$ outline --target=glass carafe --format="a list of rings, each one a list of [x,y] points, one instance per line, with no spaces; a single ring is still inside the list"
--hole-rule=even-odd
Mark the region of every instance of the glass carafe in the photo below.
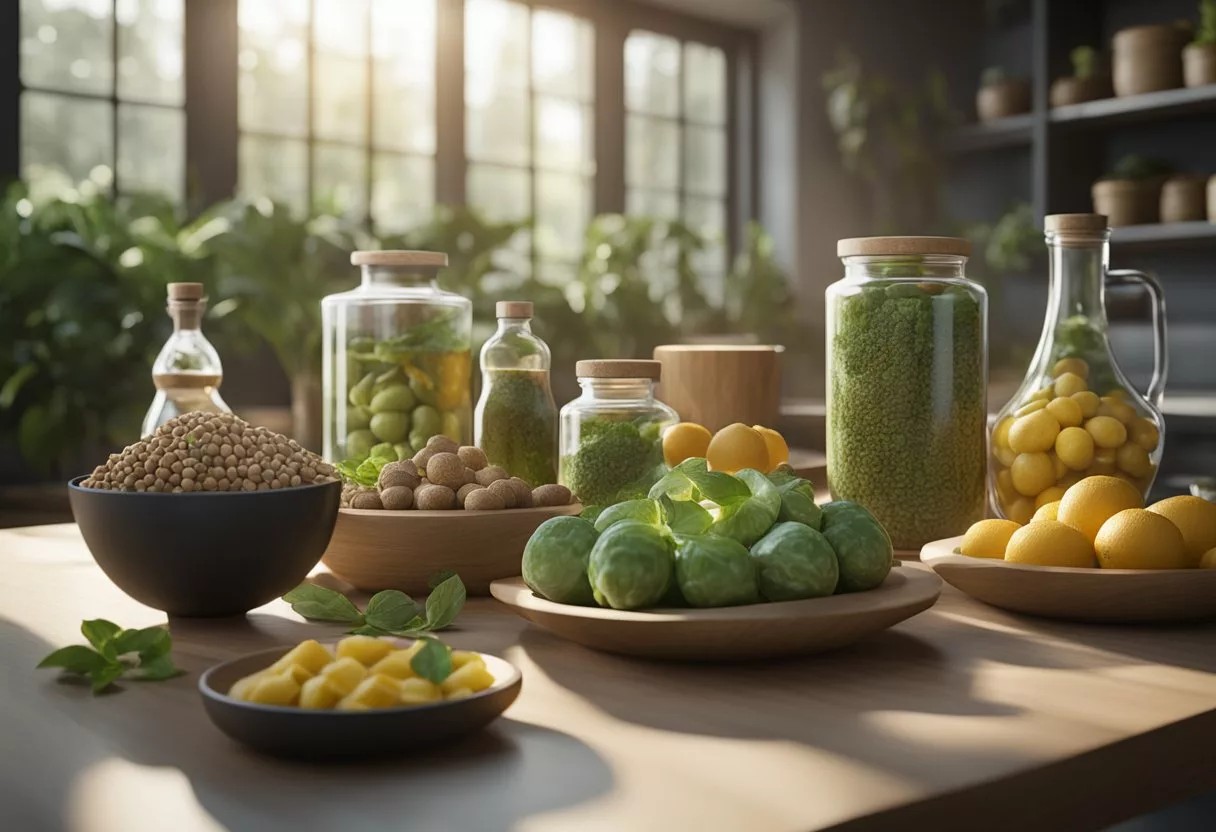
[[[1109,270],[1109,232],[1105,216],[1093,214],[1048,215],[1045,226],[1050,258],[1049,300],[1043,330],[1035,356],[1018,391],[998,414],[991,438],[989,486],[991,502],[1001,516],[1026,524],[1038,509],[1061,498],[1066,488],[1086,476],[1101,474],[1122,477],[1147,498],[1163,452],[1164,426],[1160,405],[1167,374],[1167,358],[1164,296],[1158,281],[1145,273],[1129,270]],[[1107,286],[1143,286],[1151,299],[1155,347],[1153,375],[1145,395],[1140,393],[1128,380],[1114,359],[1108,336],[1105,297]]]

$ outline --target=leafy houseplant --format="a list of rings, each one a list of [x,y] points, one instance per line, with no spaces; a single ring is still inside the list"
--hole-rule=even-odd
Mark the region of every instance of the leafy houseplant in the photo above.
[[[1162,162],[1130,154],[1120,159],[1111,173],[1095,183],[1092,188],[1094,212],[1106,215],[1110,226],[1115,227],[1159,221],[1161,189],[1170,172],[1169,166]]]
[[[1031,105],[1031,87],[1028,79],[1019,77],[1007,77],[1003,69],[999,67],[989,67],[982,75],[976,98],[976,109],[979,120],[983,122],[1004,118],[1029,112]]]
[[[1073,75],[1056,79],[1051,86],[1050,95],[1050,102],[1053,107],[1065,106],[1111,96],[1109,76],[1101,70],[1099,52],[1092,47],[1083,45],[1074,48],[1069,55],[1073,68]]]
[[[1187,87],[1196,87],[1216,83],[1216,0],[1200,0],[1199,6],[1200,22],[1195,31],[1195,37],[1183,50],[1183,66],[1184,82]]]

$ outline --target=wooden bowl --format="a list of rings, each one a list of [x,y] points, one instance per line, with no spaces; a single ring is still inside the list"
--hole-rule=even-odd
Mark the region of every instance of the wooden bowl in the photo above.
[[[458,573],[470,595],[489,595],[490,581],[520,574],[523,549],[531,535],[541,523],[553,517],[580,514],[583,507],[577,503],[566,506],[492,511],[400,511],[340,509],[334,531],[321,561],[331,572],[361,590],[372,592],[395,588],[411,594],[429,593],[428,579],[437,572],[448,570]]]
[[[517,698],[521,684],[521,673],[513,665],[495,656],[480,654],[496,681],[490,688],[462,699],[412,706],[354,712],[262,705],[231,698],[226,694],[236,680],[266,668],[291,648],[281,647],[251,653],[208,669],[197,683],[208,716],[221,731],[241,743],[266,754],[310,760],[356,758],[409,754],[480,730],[502,714]]]
[[[1216,570],[1187,569],[1171,570],[1138,570],[1039,566],[1011,563],[996,559],[975,558],[954,553],[963,537],[956,537],[925,544],[920,558],[948,583],[977,600],[1011,611],[1073,621],[1109,623],[1182,622],[1216,618]]]
[[[642,611],[627,611],[553,603],[534,594],[519,577],[492,583],[490,592],[519,615],[561,637],[598,650],[649,658],[700,661],[731,661],[811,654],[840,647],[892,626],[933,606],[940,593],[941,581],[925,570],[898,568],[875,590],[805,600],[709,609],[665,609]]]

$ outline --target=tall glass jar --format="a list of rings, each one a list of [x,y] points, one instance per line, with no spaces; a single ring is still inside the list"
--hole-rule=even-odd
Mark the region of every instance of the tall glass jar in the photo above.
[[[929,541],[958,535],[985,513],[987,340],[987,296],[983,288],[964,276],[971,245],[963,239],[936,237],[879,237],[839,240],[838,249],[846,275],[826,290],[827,350],[827,449],[829,486],[834,499],[855,501],[870,509],[883,524],[897,549],[916,550]]]
[[[567,486],[585,505],[606,506],[630,499],[645,497],[651,487],[667,470],[664,464],[661,437],[663,430],[679,420],[678,413],[655,397],[655,387],[660,378],[661,363],[653,360],[583,360],[576,363],[576,373],[582,392],[580,396],[564,406],[560,414],[560,459],[559,482]]]
[[[502,301],[495,304],[499,328],[482,347],[480,358],[482,377],[481,393],[474,412],[474,440],[485,453],[490,463],[498,465],[535,487],[557,482],[558,416],[550,385],[551,354],[548,345],[531,331],[533,303],[520,301]]]
[[[444,434],[464,445],[471,441],[471,302],[462,296],[441,290],[437,284],[437,271],[447,265],[447,254],[421,251],[356,251],[350,261],[361,268],[362,284],[353,290],[329,296],[322,301],[324,458],[333,461],[366,458],[375,446],[392,447],[399,460],[411,456],[433,435]]]
[[[1049,299],[1040,342],[1020,388],[997,415],[991,442],[990,497],[1000,515],[1025,524],[1038,508],[1062,498],[1065,488],[1087,476],[1098,474],[1121,476],[1147,498],[1163,451],[1164,422],[1159,408],[1167,373],[1164,295],[1158,282],[1144,273],[1127,270],[1109,271],[1109,235],[1106,216],[1094,214],[1049,215],[1044,221],[1050,258]],[[1109,285],[1131,285],[1146,289],[1152,302],[1155,341],[1154,372],[1146,395],[1140,394],[1121,371],[1110,349],[1104,292]]]

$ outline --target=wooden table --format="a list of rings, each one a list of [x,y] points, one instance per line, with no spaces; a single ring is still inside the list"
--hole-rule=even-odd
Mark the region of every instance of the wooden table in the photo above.
[[[1092,829],[1160,807],[1216,786],[1216,626],[1152,629],[1077,626],[1018,618],[974,603],[947,587],[936,608],[858,646],[817,657],[760,666],[669,666],[593,653],[530,627],[488,599],[471,601],[449,639],[454,645],[501,654],[524,670],[523,694],[495,728],[456,747],[395,763],[307,766],[258,757],[234,744],[208,723],[195,688],[200,670],[239,653],[339,632],[338,628],[304,623],[279,601],[236,621],[173,620],[174,656],[190,675],[99,697],[33,667],[53,647],[78,642],[81,618],[105,617],[132,628],[162,622],[163,616],[124,597],[94,566],[73,525],[0,531],[0,795],[4,829],[25,832],[66,828],[91,832],[155,830],[525,830]]]

